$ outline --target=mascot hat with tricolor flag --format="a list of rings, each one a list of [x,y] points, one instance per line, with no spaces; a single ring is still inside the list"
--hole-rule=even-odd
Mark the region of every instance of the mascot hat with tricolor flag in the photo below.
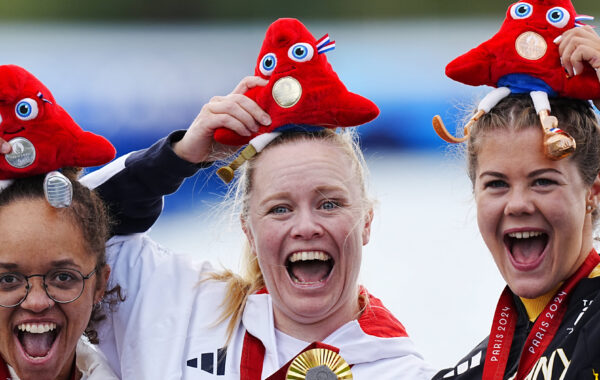
[[[477,47],[458,57],[446,66],[447,77],[472,86],[485,85],[497,87],[483,99],[479,105],[477,113],[465,127],[465,138],[454,138],[445,128],[439,116],[435,117],[433,122],[435,131],[447,142],[462,142],[467,138],[471,124],[492,108],[502,99],[512,93],[530,93],[543,128],[545,152],[550,159],[561,159],[575,150],[575,141],[565,132],[559,129],[557,119],[550,115],[549,97],[561,96],[582,99],[593,99],[600,98],[600,85],[595,70],[587,64],[584,71],[573,77],[568,76],[561,64],[558,48],[554,41],[558,37],[571,28],[583,26],[583,20],[593,20],[593,16],[577,15],[571,0],[526,0],[511,4],[507,11],[505,20],[500,29],[494,36]]]
[[[373,102],[359,95],[348,91],[330,65],[324,53],[333,50],[335,43],[326,35],[317,41],[304,25],[296,19],[282,18],[272,23],[268,29],[256,63],[255,74],[269,80],[267,86],[251,88],[245,94],[270,115],[272,122],[269,126],[260,126],[258,132],[249,137],[241,136],[226,128],[216,129],[214,139],[222,144],[235,145],[250,144],[249,149],[242,153],[241,157],[248,158],[259,151],[275,137],[285,130],[331,128],[356,126],[369,122],[378,116],[379,110]],[[227,182],[233,177],[233,170],[242,163],[235,162],[219,171],[219,175]]]
[[[104,164],[114,158],[116,152],[110,142],[102,137],[82,130],[73,120],[62,107],[58,105],[49,90],[35,77],[23,68],[13,65],[2,65],[0,69],[0,137],[12,144],[12,153],[0,157],[0,179],[12,179],[46,173],[66,166],[79,167],[95,166]]]

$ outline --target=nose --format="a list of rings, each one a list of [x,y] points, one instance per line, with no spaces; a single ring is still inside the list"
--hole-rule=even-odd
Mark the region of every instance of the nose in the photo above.
[[[298,211],[295,219],[294,217],[291,233],[294,238],[308,240],[319,237],[323,235],[323,229],[318,219],[318,217],[315,213],[308,210]]]
[[[53,306],[55,302],[48,296],[44,288],[42,278],[30,278],[29,280],[30,288],[25,300],[21,303],[20,307],[27,310],[38,313],[43,311]]]
[[[525,189],[513,188],[508,195],[508,199],[505,208],[505,215],[509,216],[515,216],[532,214],[535,210],[535,207],[530,197],[529,193]]]

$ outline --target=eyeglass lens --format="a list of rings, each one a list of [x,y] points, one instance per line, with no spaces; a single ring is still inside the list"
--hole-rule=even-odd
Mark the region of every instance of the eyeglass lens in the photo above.
[[[71,302],[78,298],[83,291],[84,283],[84,276],[78,271],[71,269],[54,269],[43,275],[37,275],[25,276],[20,273],[0,273],[0,306],[9,307],[15,306],[24,301],[30,289],[34,285],[31,278],[40,276],[43,280],[43,285],[48,296],[55,301],[61,303]]]

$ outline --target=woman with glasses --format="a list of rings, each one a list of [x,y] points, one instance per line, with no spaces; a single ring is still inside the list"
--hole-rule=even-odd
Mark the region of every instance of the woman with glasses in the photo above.
[[[99,343],[94,325],[103,318],[102,305],[117,297],[117,290],[105,296],[106,284],[110,271],[105,258],[105,243],[109,233],[108,218],[103,204],[97,195],[77,181],[78,169],[64,167],[66,162],[74,166],[105,163],[114,153],[114,148],[103,138],[82,131],[56,103],[49,91],[33,76],[18,66],[0,66],[0,135],[7,140],[15,152],[2,157],[0,165],[0,277],[0,379],[5,380],[114,380],[118,379],[102,355],[88,343]],[[55,132],[48,142],[47,136],[40,141],[35,134],[39,130]],[[78,150],[87,142],[93,142],[93,153]],[[77,136],[75,141],[58,141],[68,135]],[[44,165],[63,169],[45,174],[48,168]],[[69,158],[70,152],[78,152],[74,161]],[[106,149],[109,154],[103,157],[102,152]]]

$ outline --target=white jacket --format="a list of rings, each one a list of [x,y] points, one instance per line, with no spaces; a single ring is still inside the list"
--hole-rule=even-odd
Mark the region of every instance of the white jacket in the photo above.
[[[126,380],[143,379],[239,379],[243,341],[246,330],[259,339],[265,347],[262,377],[264,379],[284,365],[278,358],[271,297],[267,294],[256,294],[249,297],[242,318],[227,349],[225,349],[227,321],[215,324],[221,313],[220,307],[225,297],[225,283],[212,281],[199,282],[203,273],[214,271],[207,262],[194,264],[184,257],[172,254],[143,234],[113,237],[107,244],[108,262],[112,269],[109,287],[119,284],[123,288],[126,298],[99,328],[100,345],[114,370]],[[341,356],[352,366],[353,379],[430,379],[434,373],[417,352],[412,341],[406,336],[383,338],[365,333],[358,321],[354,320],[342,326],[322,342],[339,348]]]

